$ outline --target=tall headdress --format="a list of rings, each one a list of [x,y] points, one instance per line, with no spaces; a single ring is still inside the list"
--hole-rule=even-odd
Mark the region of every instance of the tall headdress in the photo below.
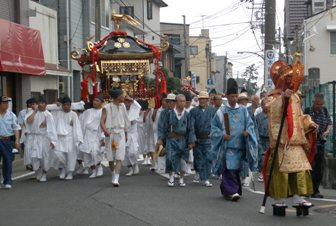
[[[232,79],[234,78],[229,78],[227,81],[227,89],[226,93],[227,95],[234,94],[238,94],[238,85],[236,81],[237,80]]]

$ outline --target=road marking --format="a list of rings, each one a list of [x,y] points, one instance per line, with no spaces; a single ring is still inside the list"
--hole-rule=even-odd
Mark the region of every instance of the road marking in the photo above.
[[[34,172],[28,172],[30,173],[26,173],[19,176],[17,176],[13,178],[12,179],[12,180],[16,180],[32,175],[36,173]]]
[[[324,201],[329,202],[336,202],[336,199],[328,199],[322,198],[324,199],[318,198],[309,198],[312,200]]]

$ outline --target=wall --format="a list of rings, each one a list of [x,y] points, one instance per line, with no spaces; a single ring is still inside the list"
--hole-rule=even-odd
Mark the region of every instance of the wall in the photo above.
[[[306,37],[307,37],[316,33],[317,30],[317,34],[307,40],[304,44],[304,55],[305,75],[308,75],[308,69],[314,67],[320,68],[320,84],[335,80],[336,73],[335,70],[336,54],[330,54],[330,32],[326,28],[327,25],[336,25],[336,18],[331,17],[331,15],[336,15],[336,8],[334,8],[307,19],[305,24],[306,30]],[[311,51],[313,47],[313,51]]]
[[[226,56],[216,56],[216,71],[217,69],[218,73],[216,73],[214,77],[215,77],[215,81],[214,82],[216,91],[219,92],[224,92],[224,70],[225,60]]]
[[[29,17],[29,23],[30,27],[36,29],[40,31],[42,43],[44,58],[46,63],[58,64],[58,47],[57,24],[57,13],[56,11],[44,6],[32,1],[29,1],[29,10],[36,10],[36,16]]]
[[[207,79],[210,73],[209,69],[211,65],[207,65],[206,50],[206,45],[209,41],[208,38],[200,36],[196,37],[197,36],[190,36],[189,40],[190,46],[198,46],[198,55],[190,55],[190,70],[196,73],[196,74],[199,78],[199,82],[196,87],[197,90],[206,90],[207,83]]]
[[[58,90],[57,83],[58,85],[58,76],[48,75],[47,75],[42,78],[41,77],[33,76],[30,77],[31,83],[31,91],[34,92],[40,92],[41,94],[45,93],[43,91],[47,89],[56,90]]]

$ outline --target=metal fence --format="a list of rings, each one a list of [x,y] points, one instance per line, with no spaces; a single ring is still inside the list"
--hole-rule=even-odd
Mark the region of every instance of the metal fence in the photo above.
[[[303,100],[303,110],[304,108],[312,106],[313,98],[314,100],[314,95],[317,93],[322,93],[324,96],[325,102],[325,106],[328,110],[333,122],[332,132],[327,141],[325,145],[325,149],[335,158],[336,158],[336,108],[336,89],[335,91],[336,85],[336,81],[332,81],[332,82],[327,83],[319,85],[319,86],[309,90],[303,93],[305,97]]]

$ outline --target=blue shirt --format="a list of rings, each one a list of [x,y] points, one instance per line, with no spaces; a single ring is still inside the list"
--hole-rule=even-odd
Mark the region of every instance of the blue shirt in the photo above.
[[[258,132],[260,138],[263,139],[269,139],[269,134],[268,119],[264,112],[260,112],[255,116]]]
[[[14,131],[19,130],[20,130],[20,127],[17,122],[17,118],[15,114],[13,112],[9,111],[7,111],[4,115],[0,115],[0,136],[3,137],[7,137],[12,136],[14,135]]]

